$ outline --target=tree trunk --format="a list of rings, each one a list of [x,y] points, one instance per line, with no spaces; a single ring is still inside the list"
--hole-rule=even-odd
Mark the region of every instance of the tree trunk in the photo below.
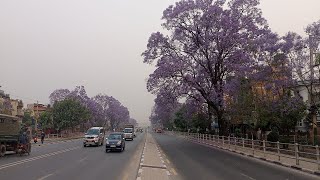
[[[222,136],[226,136],[228,135],[226,123],[224,118],[223,117],[223,113],[222,111],[218,111],[217,114],[218,123],[219,127],[219,135]]]
[[[208,105],[208,127],[207,127],[209,131],[209,132],[213,129],[211,128],[212,118],[213,114],[212,109],[210,105]]]

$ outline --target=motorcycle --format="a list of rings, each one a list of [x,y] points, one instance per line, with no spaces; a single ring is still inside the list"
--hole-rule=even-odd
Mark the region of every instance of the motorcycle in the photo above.
[[[31,144],[30,143],[28,144],[18,144],[17,151],[17,155],[18,153],[21,157],[23,154],[27,154],[30,155],[31,148]]]

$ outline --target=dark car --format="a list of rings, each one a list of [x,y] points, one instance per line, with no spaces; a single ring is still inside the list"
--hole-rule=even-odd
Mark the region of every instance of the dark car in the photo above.
[[[121,151],[121,152],[125,150],[125,138],[123,133],[119,132],[113,132],[115,133],[111,133],[106,139],[106,152],[108,152],[114,150]]]

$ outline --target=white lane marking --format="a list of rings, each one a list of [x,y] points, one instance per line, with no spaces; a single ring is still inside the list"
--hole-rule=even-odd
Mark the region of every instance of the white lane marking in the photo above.
[[[241,175],[250,179],[251,180],[257,180],[245,174],[241,173],[240,172]]]
[[[80,163],[86,160],[88,158],[86,157],[83,158],[78,161]]]
[[[43,155],[42,155],[35,157],[26,159],[19,161],[14,162],[6,164],[0,166],[0,170],[14,166],[29,162],[44,158],[59,154],[67,152],[81,148],[79,147],[73,147],[75,148],[71,148],[63,150],[62,150],[55,152]]]
[[[39,180],[43,180],[53,175],[54,174],[49,174],[45,176],[38,179]]]

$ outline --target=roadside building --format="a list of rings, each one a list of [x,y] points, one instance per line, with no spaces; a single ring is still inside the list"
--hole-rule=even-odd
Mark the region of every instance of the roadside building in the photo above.
[[[23,104],[22,100],[13,99],[9,100],[11,101],[12,111],[12,116],[14,116],[23,117],[24,113],[23,112]]]
[[[23,117],[23,104],[22,100],[14,99],[10,99],[10,95],[5,93],[3,90],[0,90],[0,112],[1,114],[5,114],[14,116]]]
[[[308,108],[308,110],[311,106],[313,100],[314,105],[320,105],[320,83],[318,82],[317,81],[312,83],[312,89],[313,93],[311,93],[311,82],[309,81],[305,81],[303,82],[298,82],[296,86],[295,87],[296,92],[299,93],[303,100],[306,104]],[[311,128],[312,124],[311,122],[306,119],[308,118],[305,118],[298,122],[296,129],[298,131],[306,132]],[[317,112],[316,121],[317,121],[318,135],[320,135],[320,114],[318,113]]]
[[[32,104],[28,104],[27,107],[27,111],[29,111],[30,112],[32,117],[36,117],[36,118],[40,117],[41,113],[45,112],[49,107],[50,106],[42,104],[34,103]]]

